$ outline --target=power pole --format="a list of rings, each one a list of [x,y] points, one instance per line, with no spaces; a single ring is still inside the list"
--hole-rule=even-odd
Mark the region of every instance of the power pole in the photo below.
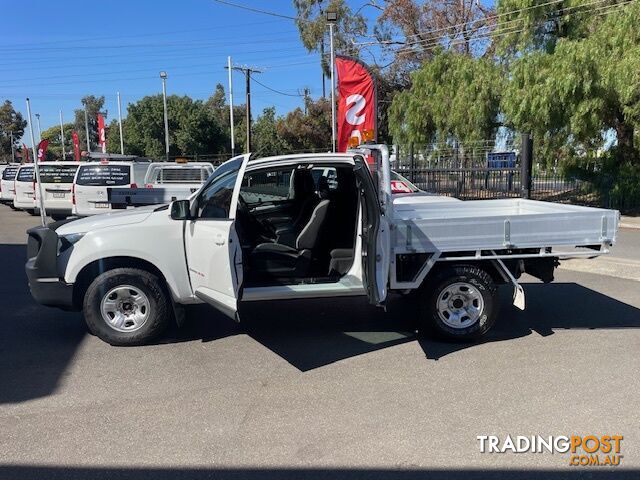
[[[233,106],[233,85],[232,72],[233,72],[231,56],[228,56],[228,60],[226,68],[228,71],[228,79],[229,101],[229,108],[230,128],[231,156],[234,157],[235,155],[234,117]]]
[[[246,82],[246,149],[246,153],[249,153],[251,150],[251,73],[262,73],[262,70],[253,67],[243,66],[233,66],[232,69],[244,73]]]
[[[321,47],[321,63],[320,61],[322,76],[322,97],[326,99],[325,73],[324,70],[325,48],[324,43],[324,34],[322,35],[320,49]]]
[[[308,103],[309,99],[310,91],[309,87],[304,87],[303,91],[304,103],[304,114],[307,115],[308,113]]]

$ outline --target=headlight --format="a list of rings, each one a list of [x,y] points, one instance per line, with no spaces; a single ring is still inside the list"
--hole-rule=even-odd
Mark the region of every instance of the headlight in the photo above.
[[[65,251],[80,240],[85,234],[83,233],[72,233],[74,234],[61,235],[59,238],[59,254]]]

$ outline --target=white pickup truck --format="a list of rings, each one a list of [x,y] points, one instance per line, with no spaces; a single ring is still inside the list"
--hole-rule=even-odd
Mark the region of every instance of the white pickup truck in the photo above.
[[[604,254],[615,241],[620,214],[616,211],[516,199],[466,202],[419,193],[393,197],[387,146],[366,145],[344,154],[305,154],[253,159],[248,155],[233,158],[219,167],[192,198],[157,207],[146,207],[53,224],[29,230],[27,273],[33,297],[42,304],[83,311],[89,330],[112,345],[143,344],[160,334],[171,321],[182,322],[182,304],[207,303],[238,320],[238,302],[360,295],[367,295],[374,305],[384,305],[389,292],[411,293],[420,306],[417,315],[421,324],[450,339],[466,341],[480,337],[490,329],[497,317],[497,283],[514,285],[514,304],[524,309],[524,294],[516,279],[524,272],[550,282],[559,259]]]

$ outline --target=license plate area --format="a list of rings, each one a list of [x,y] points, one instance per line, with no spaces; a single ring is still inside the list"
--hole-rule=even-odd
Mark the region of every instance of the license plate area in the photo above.
[[[109,208],[109,203],[107,202],[96,202],[94,205],[95,208]]]
[[[52,195],[53,198],[60,199],[64,199],[66,195],[64,192],[53,192]]]

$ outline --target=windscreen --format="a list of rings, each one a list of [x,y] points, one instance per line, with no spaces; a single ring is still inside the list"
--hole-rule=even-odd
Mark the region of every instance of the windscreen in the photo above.
[[[14,180],[17,172],[18,171],[18,167],[7,167],[2,173],[2,180]]]
[[[79,168],[76,184],[84,186],[122,186],[130,184],[131,168],[129,165],[84,165]]]
[[[34,167],[30,166],[32,167],[28,167],[20,168],[17,174],[16,180],[22,182],[33,182],[34,180]]]
[[[40,167],[40,179],[41,183],[56,184],[69,184],[73,182],[78,165],[44,165]]]

